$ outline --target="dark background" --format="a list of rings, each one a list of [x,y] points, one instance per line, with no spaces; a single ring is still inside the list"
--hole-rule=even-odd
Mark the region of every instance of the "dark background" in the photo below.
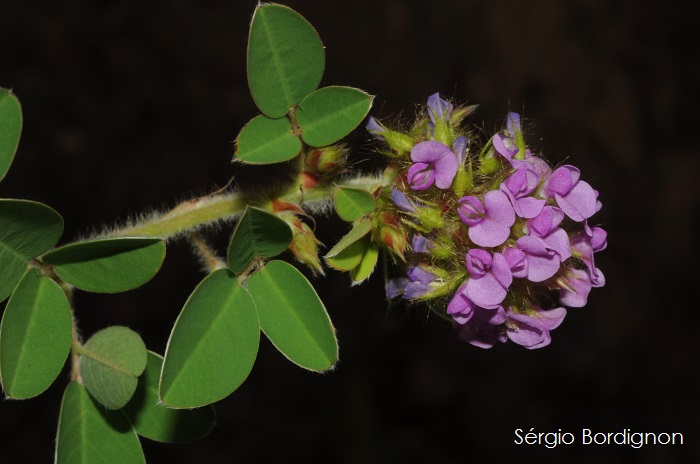
[[[697,227],[699,220],[697,174],[699,169],[697,28],[694,17],[677,2],[589,1],[464,1],[402,2],[398,0],[308,1],[287,1],[317,28],[327,48],[327,70],[322,84],[356,85],[377,96],[372,114],[413,116],[416,104],[437,91],[458,101],[482,104],[474,121],[491,130],[500,127],[509,109],[525,114],[528,142],[554,162],[567,161],[581,167],[582,177],[599,190],[604,207],[595,219],[609,231],[609,246],[596,261],[607,277],[607,286],[593,291],[586,308],[571,310],[548,348],[531,352],[511,343],[485,351],[458,341],[449,327],[417,308],[387,307],[380,277],[351,290],[346,276],[333,272],[316,284],[338,331],[342,359],[334,373],[320,375],[297,369],[263,340],[255,369],[241,388],[217,406],[219,426],[205,440],[184,446],[143,443],[148,463],[387,462],[523,462],[674,463],[697,462],[700,456],[698,345]],[[112,1],[64,0],[60,2],[3,1],[0,16],[0,86],[13,88],[23,104],[25,126],[16,161],[0,189],[0,196],[47,202],[65,216],[67,241],[95,227],[224,186],[235,170],[230,161],[237,132],[257,112],[248,93],[245,75],[245,47],[254,1]],[[142,289],[115,296],[79,294],[76,313],[85,336],[110,324],[125,324],[141,333],[150,349],[163,352],[171,324],[201,275],[185,243],[173,243],[161,273]],[[31,401],[0,403],[0,462],[49,462],[52,457],[60,397],[67,380],[65,373],[47,393]],[[625,446],[558,447],[514,446],[515,428],[540,431],[600,431],[683,432],[684,446],[651,446],[638,450]],[[319,238],[330,244],[344,232],[341,222],[330,219],[319,222]],[[355,138],[354,160],[369,156],[372,141],[360,130]]]

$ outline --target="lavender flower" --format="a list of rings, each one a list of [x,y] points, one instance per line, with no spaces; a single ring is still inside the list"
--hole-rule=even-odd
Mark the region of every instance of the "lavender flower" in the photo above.
[[[485,247],[493,247],[503,244],[510,234],[510,227],[515,223],[515,214],[512,206],[506,195],[497,189],[485,193],[483,203],[475,196],[466,196],[459,199],[458,214],[462,221],[469,226],[468,234],[470,239],[477,245]]]
[[[453,110],[453,105],[447,101],[441,98],[439,93],[432,94],[434,95],[429,96],[427,100],[428,114],[432,124],[434,125],[437,120],[448,120]]]
[[[510,201],[517,216],[523,218],[533,218],[541,212],[545,204],[545,200],[535,198],[529,195],[533,193],[539,184],[540,178],[534,170],[524,169],[518,169],[500,185],[500,190],[504,192]]]
[[[566,310],[562,307],[546,311],[538,307],[534,307],[534,314],[525,315],[514,312],[510,307],[506,313],[507,320],[505,324],[507,329],[507,335],[510,340],[529,349],[534,349],[543,347],[549,345],[551,341],[550,331],[558,327],[563,320],[566,314]]]
[[[425,190],[434,184],[441,189],[445,189],[449,188],[457,171],[457,159],[454,153],[447,146],[442,143],[434,141],[426,141],[415,145],[411,151],[411,158],[415,163],[408,170],[408,181],[412,190]]]
[[[502,331],[501,326],[506,320],[506,315],[503,307],[499,306],[493,309],[489,309],[477,307],[474,308],[474,313],[470,320],[459,329],[458,335],[460,339],[480,348],[491,348],[498,342],[502,343],[506,341],[506,336]]]
[[[470,276],[464,285],[463,294],[477,305],[488,309],[492,309],[498,306],[503,301],[512,282],[512,275],[510,271],[510,267],[502,254],[498,253],[491,255],[488,251],[480,249],[470,249],[466,255],[466,266]]]
[[[564,165],[554,171],[547,180],[544,186],[544,190],[548,198],[555,198],[557,204],[564,212],[568,217],[577,222],[581,222],[589,218],[599,210],[602,205],[597,201],[598,193],[588,183],[579,180],[580,172],[578,168],[570,165]]]

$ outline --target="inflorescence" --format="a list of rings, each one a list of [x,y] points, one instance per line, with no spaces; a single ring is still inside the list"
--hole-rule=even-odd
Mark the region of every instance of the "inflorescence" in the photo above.
[[[589,225],[591,217],[602,208],[597,191],[580,178],[580,170],[572,165],[553,167],[526,146],[518,113],[508,113],[506,128],[492,137],[479,149],[461,123],[476,107],[470,106],[456,107],[436,94],[429,97],[425,110],[409,132],[394,131],[371,117],[366,129],[389,146],[384,152],[390,159],[388,170],[395,178],[394,184],[379,191],[374,219],[374,238],[405,270],[403,276],[387,280],[387,297],[416,301],[433,301],[432,309],[454,322],[461,339],[485,349],[508,339],[529,349],[547,346],[551,341],[550,332],[561,324],[566,314],[565,307],[584,307],[591,288],[605,285],[604,275],[595,265],[594,254],[607,246],[607,234],[602,228]]]

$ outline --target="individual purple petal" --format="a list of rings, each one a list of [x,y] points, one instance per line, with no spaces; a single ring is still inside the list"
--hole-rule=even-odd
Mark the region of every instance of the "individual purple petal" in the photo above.
[[[506,313],[508,319],[506,323],[508,338],[517,343],[529,349],[541,348],[550,344],[551,338],[549,331],[554,329],[560,325],[566,314],[566,310],[560,307],[549,311],[545,311],[540,308],[535,307],[535,314],[528,315],[515,313],[510,307]]]
[[[412,243],[412,247],[414,252],[419,253],[427,253],[432,246],[432,242],[428,239],[421,235],[417,234],[413,236]]]
[[[593,285],[592,285],[589,274],[583,270],[573,269],[568,273],[567,283],[566,283],[569,288],[561,288],[559,294],[559,304],[569,307],[584,307],[587,302],[587,298]]]
[[[518,169],[507,179],[500,185],[500,189],[506,194],[510,201],[517,216],[525,218],[531,218],[537,216],[542,210],[545,204],[545,200],[536,198],[529,196],[536,188],[539,182],[539,177],[534,171],[527,169]]]
[[[404,193],[392,187],[392,192],[391,194],[393,203],[400,209],[407,212],[416,212],[416,208],[410,201]]]
[[[458,161],[458,164],[463,164],[466,156],[466,150],[468,142],[466,136],[459,136],[454,140],[453,145],[453,149]]]
[[[417,190],[423,190],[434,184],[441,189],[446,189],[450,187],[457,171],[457,159],[454,153],[445,145],[436,141],[424,141],[414,146],[411,152],[411,159],[416,163],[408,169],[408,179],[412,189]]]
[[[463,222],[469,226],[473,226],[481,222],[485,213],[484,205],[476,196],[466,196],[458,199],[459,205],[457,209],[458,214]]]
[[[392,299],[397,297],[403,294],[406,286],[410,281],[407,277],[402,277],[400,278],[394,278],[389,280],[386,285],[386,292],[387,298]]]
[[[488,251],[481,249],[470,249],[466,255],[466,266],[470,274],[477,276],[484,275],[487,270],[491,267],[493,260],[492,256]]]
[[[527,278],[528,264],[525,253],[521,250],[517,248],[508,247],[502,252],[510,268],[511,273],[514,278]]]
[[[607,247],[607,232],[603,229],[599,227],[591,227],[592,234],[591,243],[593,252],[596,253],[603,250]]]
[[[555,197],[557,204],[564,212],[568,216],[576,222],[580,222],[593,216],[599,210],[597,200],[598,192],[593,189],[589,184],[584,181],[578,181],[568,193],[564,194],[555,193]]]
[[[541,282],[555,275],[559,269],[561,261],[556,252],[541,238],[533,236],[523,236],[518,239],[516,243],[517,248],[521,249],[526,255],[528,264],[527,275],[527,279],[533,282]]]
[[[380,124],[375,118],[370,116],[366,125],[367,130],[371,132],[376,135],[378,135],[387,131],[387,129]]]
[[[426,294],[432,290],[431,284],[426,284],[419,282],[409,282],[406,286],[403,294],[403,298],[409,300],[418,298]]]
[[[518,135],[516,134],[521,132],[521,119],[519,114],[514,112],[509,112],[507,116],[507,122],[506,131],[511,138],[514,138]]]
[[[558,208],[550,206],[545,206],[539,215],[531,219],[527,223],[527,230],[530,235],[534,235],[542,238],[549,234],[560,225],[564,218],[564,213]]]
[[[436,121],[436,118],[444,120],[448,119],[453,109],[453,105],[440,97],[439,93],[436,93],[428,97],[427,101],[428,111],[429,117],[434,125]]]
[[[424,284],[428,284],[436,280],[436,276],[431,272],[419,266],[415,266],[410,268],[407,272],[407,277],[413,282],[418,282]]]
[[[430,284],[436,280],[436,276],[431,272],[419,266],[415,266],[410,268],[407,272],[407,277],[411,280],[407,284],[403,296],[404,299],[415,299],[420,297],[431,291],[433,289]]]
[[[497,134],[493,136],[492,141],[495,153],[497,153],[510,162],[512,161],[513,157],[517,152],[517,147],[507,138],[503,138],[501,135]]]
[[[407,178],[410,188],[414,190],[424,190],[430,187],[435,181],[435,173],[431,165],[424,163],[416,163],[408,168]]]
[[[484,195],[484,215],[482,220],[469,227],[468,233],[469,237],[475,244],[485,247],[494,247],[500,245],[506,241],[510,234],[510,229],[515,221],[515,214],[512,206],[506,195],[501,190],[491,190]]]
[[[488,266],[484,266],[485,270],[482,274],[472,274],[465,284],[464,292],[469,299],[479,306],[484,308],[491,309],[499,305],[505,298],[509,287],[512,282],[512,278],[509,265],[501,253],[494,253],[492,263]],[[470,253],[479,250],[470,250]],[[467,262],[469,265],[469,258]]]
[[[424,141],[415,145],[411,151],[411,160],[417,163],[424,163],[433,164],[449,154],[454,157],[454,153],[447,146],[440,142],[434,141]]]
[[[453,297],[449,304],[448,304],[446,312],[451,315],[455,321],[460,324],[465,324],[471,319],[474,313],[475,305],[464,293],[465,284],[462,284]]]
[[[549,248],[549,249],[554,251],[558,256],[560,261],[562,262],[571,257],[571,248],[568,234],[562,228],[556,228],[546,236],[542,238]]]
[[[450,187],[458,169],[458,162],[456,156],[451,151],[435,163],[435,185],[441,189],[447,189]]]
[[[554,197],[555,194],[564,195],[569,193],[579,180],[580,174],[580,170],[573,166],[567,164],[556,169],[549,177],[546,182],[544,188],[549,198]]]
[[[547,162],[530,154],[529,150],[526,150],[526,156],[524,160],[516,159],[512,159],[511,162],[512,165],[517,171],[522,169],[534,172],[538,177],[538,182],[551,174],[552,170]]]
[[[482,348],[491,348],[498,342],[506,342],[506,336],[502,331],[501,324],[506,321],[506,315],[502,305],[492,309],[477,307],[473,307],[473,315],[467,323],[461,327],[458,334],[459,338],[475,346]]]

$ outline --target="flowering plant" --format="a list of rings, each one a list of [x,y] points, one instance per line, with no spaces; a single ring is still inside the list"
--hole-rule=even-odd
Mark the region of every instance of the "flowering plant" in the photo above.
[[[464,122],[476,107],[455,105],[435,93],[408,132],[392,129],[370,117],[365,127],[380,141],[386,167],[374,174],[353,173],[349,167],[350,149],[343,139],[366,120],[373,98],[361,89],[343,86],[318,87],[324,70],[324,47],[312,26],[293,10],[277,4],[257,5],[249,34],[247,73],[251,95],[260,112],[237,134],[234,163],[286,167],[287,181],[250,190],[232,181],[233,185],[71,242],[60,244],[64,218],[48,205],[28,200],[0,199],[0,301],[7,300],[0,325],[0,380],[7,398],[24,399],[38,396],[52,386],[68,362],[71,375],[61,405],[56,442],[56,463],[145,463],[138,436],[161,442],[189,442],[208,434],[215,422],[213,404],[229,396],[247,379],[256,361],[262,334],[292,363],[316,373],[334,369],[338,360],[338,342],[330,317],[307,275],[322,276],[328,268],[349,272],[354,285],[369,279],[383,253],[392,257],[399,275],[386,281],[387,297],[429,303],[432,310],[454,323],[460,337],[475,346],[491,347],[508,339],[529,349],[544,347],[570,307],[584,306],[591,288],[605,285],[603,273],[595,266],[594,255],[606,247],[606,231],[588,222],[601,207],[597,193],[572,165],[553,167],[526,146],[519,115],[509,113],[505,128],[480,146]],[[85,338],[78,327],[74,297],[75,292],[118,293],[141,287],[158,273],[165,257],[167,241],[187,239],[206,273],[172,324],[165,352],[149,351],[136,330],[111,325]],[[10,169],[22,131],[22,112],[16,95],[0,88],[0,181]],[[333,211],[352,227],[322,258],[312,216]],[[235,223],[225,253],[214,249],[204,235],[208,226]],[[308,271],[306,275],[279,256],[285,252]]]

